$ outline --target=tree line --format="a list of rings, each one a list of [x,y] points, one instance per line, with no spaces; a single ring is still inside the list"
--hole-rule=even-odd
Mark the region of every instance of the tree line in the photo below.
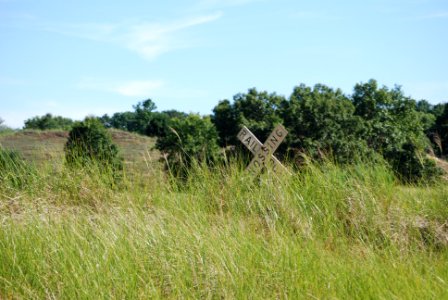
[[[235,94],[232,101],[226,99],[222,100],[215,106],[211,115],[207,116],[188,114],[174,110],[157,112],[155,103],[150,99],[141,102],[133,107],[133,111],[120,112],[95,118],[105,127],[125,130],[151,136],[158,137],[156,147],[165,154],[169,165],[178,169],[190,166],[193,161],[212,163],[223,159],[222,149],[227,149],[227,153],[238,152],[241,146],[236,137],[242,126],[246,126],[261,139],[267,137],[276,124],[282,123],[290,132],[277,153],[299,165],[305,156],[318,160],[330,159],[339,164],[345,164],[360,160],[386,160],[404,181],[411,182],[429,178],[438,173],[433,161],[427,157],[428,152],[442,157],[448,155],[448,103],[432,105],[425,100],[418,101],[406,96],[400,87],[389,88],[385,86],[379,86],[375,79],[364,83],[355,84],[352,95],[346,95],[339,89],[334,89],[322,84],[317,84],[312,87],[302,84],[294,88],[290,96],[286,97],[253,88],[244,93]],[[72,125],[69,119],[47,115],[42,117],[36,117],[25,122],[25,129],[55,129],[58,123],[63,130]]]

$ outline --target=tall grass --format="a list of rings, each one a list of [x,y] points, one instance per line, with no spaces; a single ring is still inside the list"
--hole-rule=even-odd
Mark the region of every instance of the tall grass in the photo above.
[[[126,173],[120,185],[112,188],[104,178],[108,173],[83,169],[41,168],[37,179],[22,187],[13,187],[7,181],[0,186],[0,298],[36,299],[47,298],[67,299],[152,298],[318,298],[360,299],[379,298],[448,298],[448,186],[442,182],[431,186],[401,186],[387,167],[381,164],[340,167],[330,163],[306,165],[299,174],[278,176],[270,173],[254,176],[244,172],[244,167],[237,162],[211,168],[196,164],[185,181],[177,181],[150,164],[144,173]]]

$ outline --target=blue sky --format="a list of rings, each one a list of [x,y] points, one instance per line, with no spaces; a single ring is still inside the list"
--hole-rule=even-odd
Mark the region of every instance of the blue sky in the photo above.
[[[448,0],[350,0],[346,1],[248,0],[123,1],[98,0],[94,1],[0,0],[0,116],[10,127],[21,127],[25,119],[48,112],[80,120],[88,114],[98,115],[129,110],[138,102],[151,97],[160,110],[172,109],[208,114],[220,99],[231,99],[233,95],[252,87],[289,96],[294,86],[303,83],[310,85],[321,83],[340,88],[349,94],[356,83],[375,78],[381,84],[391,87],[400,84],[407,95],[435,103],[448,101]]]

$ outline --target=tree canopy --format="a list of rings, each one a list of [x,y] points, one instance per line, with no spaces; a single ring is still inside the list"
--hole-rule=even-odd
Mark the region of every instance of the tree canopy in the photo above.
[[[48,130],[67,130],[71,129],[72,124],[73,125],[74,121],[69,118],[58,116],[54,116],[48,112],[47,114],[41,117],[37,116],[26,120],[25,123],[24,129]]]
[[[276,153],[299,163],[304,155],[317,159],[330,159],[339,164],[345,164],[360,160],[370,161],[380,158],[385,159],[404,181],[422,180],[436,173],[434,165],[427,157],[427,153],[434,153],[440,156],[448,155],[448,103],[433,105],[425,100],[418,101],[406,96],[399,85],[392,88],[379,85],[375,79],[355,85],[352,94],[345,94],[339,89],[334,89],[322,84],[317,84],[312,87],[300,84],[294,88],[292,94],[288,97],[251,88],[245,93],[234,94],[232,101],[225,99],[218,102],[210,116],[203,117],[174,110],[157,112],[155,103],[149,98],[133,106],[133,111],[119,112],[97,118],[106,128],[115,128],[157,137],[157,148],[167,154],[167,161],[173,165],[189,166],[193,160],[210,163],[217,160],[219,155],[218,146],[230,149],[240,149],[241,145],[237,139],[237,133],[245,125],[260,139],[265,139],[277,124],[282,123],[290,133]],[[30,119],[25,122],[25,128],[42,129],[59,129],[72,127],[74,122],[69,119],[47,115]]]

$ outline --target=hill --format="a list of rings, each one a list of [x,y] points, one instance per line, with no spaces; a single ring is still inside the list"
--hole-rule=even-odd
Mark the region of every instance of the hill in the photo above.
[[[60,162],[63,157],[63,149],[68,137],[68,132],[64,131],[50,130],[46,131],[32,130],[25,130],[11,134],[0,136],[0,145],[5,148],[15,150],[22,154],[25,159],[40,164],[50,161]],[[125,164],[134,164],[138,162],[149,161],[156,161],[159,157],[159,153],[154,149],[155,139],[121,130],[111,129],[110,131],[112,136],[113,142],[117,144],[125,160]]]

